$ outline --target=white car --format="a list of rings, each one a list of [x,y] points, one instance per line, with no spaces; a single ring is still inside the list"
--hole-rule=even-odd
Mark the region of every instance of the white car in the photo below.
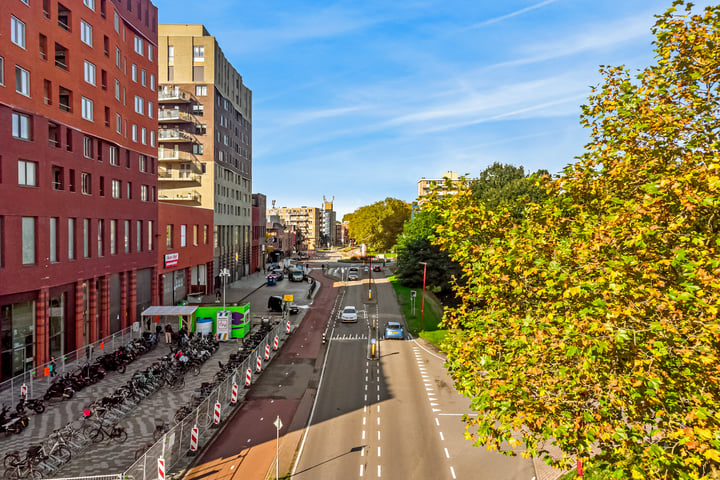
[[[341,314],[341,322],[357,322],[358,320],[357,314],[357,310],[355,306],[346,306],[343,310]]]
[[[357,267],[350,267],[348,271],[348,277],[347,277],[349,281],[358,280],[359,280],[359,271]]]

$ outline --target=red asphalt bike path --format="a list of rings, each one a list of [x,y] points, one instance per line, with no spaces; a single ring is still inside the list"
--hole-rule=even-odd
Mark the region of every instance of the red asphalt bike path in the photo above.
[[[196,462],[182,478],[186,480],[196,480],[265,479],[270,468],[274,469],[277,430],[273,423],[279,415],[284,422],[280,432],[281,454],[280,475],[287,473],[291,459],[286,457],[294,456],[298,443],[308,419],[310,407],[321,369],[322,335],[327,325],[338,291],[335,280],[324,276],[321,272],[313,271],[310,275],[319,282],[320,288],[300,324],[292,333],[255,385],[251,386],[243,404],[227,421],[223,429],[204,450]],[[282,385],[277,383],[290,373],[295,386],[292,393],[284,394]],[[297,385],[305,385],[300,390]]]

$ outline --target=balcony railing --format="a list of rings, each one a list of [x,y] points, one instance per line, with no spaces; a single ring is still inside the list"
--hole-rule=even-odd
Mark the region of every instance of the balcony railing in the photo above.
[[[171,103],[174,102],[178,102],[189,103],[194,101],[193,97],[188,93],[182,90],[177,87],[173,88],[163,88],[159,89],[158,94],[158,98],[159,102],[167,102]]]
[[[195,138],[186,132],[178,129],[160,129],[158,137],[159,137],[159,141],[172,142],[195,142]]]
[[[194,123],[195,121],[192,115],[188,114],[189,113],[179,111],[174,109],[168,110],[160,110],[158,114],[158,121],[183,122],[190,122]]]
[[[171,149],[160,149],[158,153],[160,161],[184,161],[188,162],[199,163],[195,155],[191,153],[182,151],[178,151]]]
[[[185,184],[186,183],[195,183],[199,184],[201,177],[199,174],[195,173],[180,172],[176,170],[166,171],[160,170],[158,173],[158,177],[159,181],[177,183]]]
[[[201,200],[201,196],[199,192],[193,190],[188,192],[176,193],[164,191],[159,192],[158,199],[163,200],[177,202],[190,202],[199,204]]]

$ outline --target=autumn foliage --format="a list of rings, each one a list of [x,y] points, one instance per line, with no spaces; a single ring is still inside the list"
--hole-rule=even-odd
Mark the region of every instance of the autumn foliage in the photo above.
[[[658,19],[654,28],[657,63],[634,75],[622,67],[602,67],[604,82],[592,90],[581,119],[592,137],[584,153],[557,178],[544,183],[550,197],[540,203],[526,203],[522,215],[513,214],[513,206],[490,209],[473,199],[469,191],[432,202],[428,208],[442,218],[434,240],[462,266],[466,284],[455,287],[464,304],[446,311],[446,326],[460,329],[447,343],[448,364],[459,391],[471,398],[477,417],[468,418],[469,435],[478,444],[501,450],[523,445],[528,455],[541,456],[552,441],[565,453],[562,458],[545,457],[557,466],[570,467],[573,455],[590,464],[600,459],[610,461],[616,478],[707,479],[720,465],[720,325],[720,139],[720,7],[710,7],[698,13],[680,1]]]

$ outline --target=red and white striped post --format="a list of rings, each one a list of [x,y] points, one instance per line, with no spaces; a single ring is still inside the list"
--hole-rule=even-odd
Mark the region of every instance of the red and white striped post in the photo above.
[[[276,351],[278,350],[279,341],[279,337],[275,335],[273,345],[273,350]]]
[[[249,387],[251,384],[252,373],[250,368],[248,368],[246,372],[245,387]]]
[[[159,457],[158,460],[158,480],[165,480],[165,462],[164,457]]]
[[[268,345],[266,345],[265,349],[265,353],[264,358],[266,361],[269,360],[270,356],[270,346]]]
[[[286,324],[286,334],[290,335],[290,321],[288,320]]]
[[[197,425],[194,425],[191,430],[190,446],[190,450],[189,450],[187,455],[190,456],[195,456],[198,448],[198,429]]]
[[[27,397],[27,386],[26,384],[22,384],[21,389],[21,397],[24,399],[28,398]]]
[[[256,367],[256,371],[257,373],[261,372],[262,366],[262,359],[260,355],[257,355]]]
[[[238,390],[238,385],[235,383],[234,382],[232,386],[231,397],[231,402],[234,406],[237,402]]]
[[[221,406],[220,402],[216,402],[214,408],[214,412],[213,423],[212,428],[216,428],[220,425]]]

